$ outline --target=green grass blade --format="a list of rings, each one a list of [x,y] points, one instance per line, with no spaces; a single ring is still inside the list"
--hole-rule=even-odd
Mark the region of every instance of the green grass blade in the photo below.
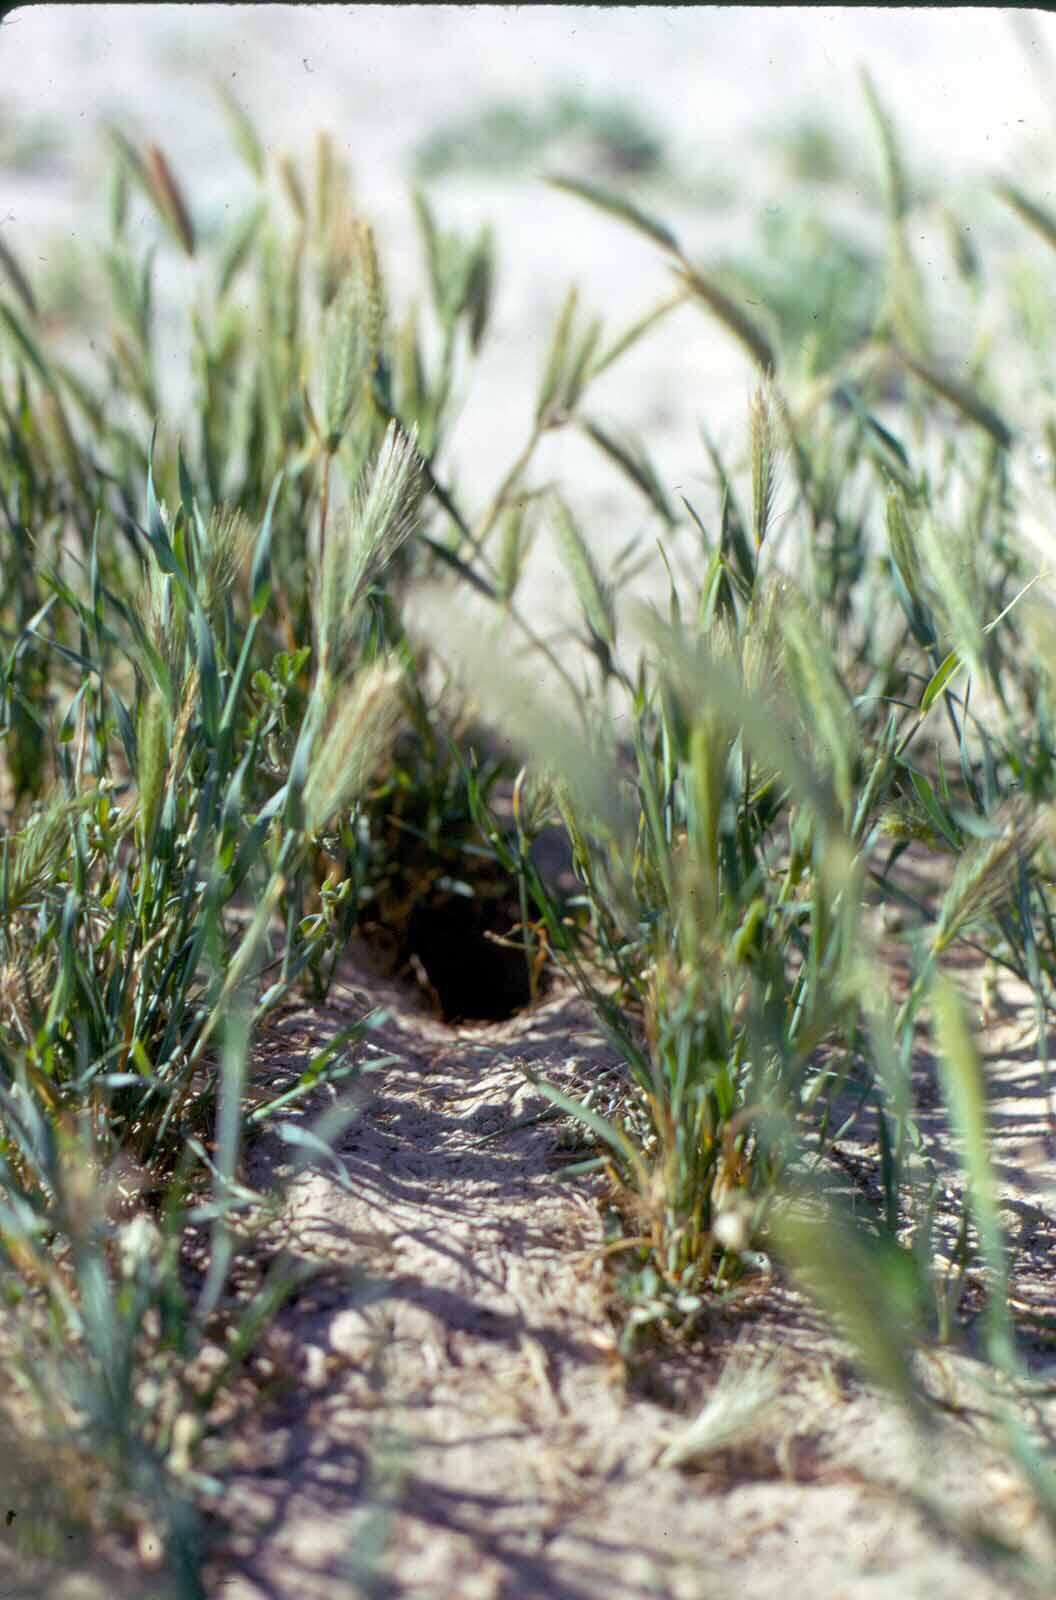
[[[227,121],[234,145],[246,166],[258,180],[262,180],[265,173],[265,158],[263,145],[258,132],[251,118],[225,83],[217,82],[216,91]]]
[[[679,256],[681,252],[675,235],[666,225],[648,214],[625,197],[587,181],[568,176],[554,175],[546,179],[551,186],[580,198],[596,208],[625,222],[670,253]]]
[[[903,350],[898,350],[897,354],[906,367],[923,383],[951,405],[964,417],[985,430],[1000,448],[1006,450],[1011,448],[1014,438],[1013,431],[996,410],[991,406],[969,385],[929,363],[923,361]]]
[[[1029,196],[1017,186],[1011,183],[999,181],[994,186],[995,193],[1001,198],[1050,246],[1056,250],[1056,214]]]
[[[999,1191],[992,1161],[983,1067],[966,1023],[963,1007],[949,980],[939,977],[931,985],[931,1009],[940,1058],[940,1069],[945,1098],[962,1147],[962,1156],[970,1187],[970,1204],[977,1223],[982,1251],[988,1271],[988,1320],[991,1357],[1007,1370],[1015,1370],[1014,1335],[1008,1306],[1009,1268],[999,1205]]]
[[[714,314],[744,347],[766,375],[776,370],[777,360],[773,345],[761,327],[724,288],[701,271],[685,266],[675,269],[688,291]]]

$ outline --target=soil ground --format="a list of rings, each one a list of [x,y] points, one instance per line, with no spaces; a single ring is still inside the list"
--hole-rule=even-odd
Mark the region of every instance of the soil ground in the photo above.
[[[905,1498],[923,1485],[958,1520],[1025,1537],[1041,1554],[1046,1541],[978,1414],[980,1373],[969,1351],[932,1356],[924,1380],[952,1409],[924,1455],[892,1406],[856,1374],[843,1345],[786,1281],[758,1281],[705,1323],[687,1348],[660,1344],[626,1368],[614,1340],[598,1200],[586,1184],[554,1182],[567,1150],[568,1126],[529,1119],[547,1105],[521,1071],[527,1064],[572,1088],[617,1068],[579,1000],[563,994],[505,1025],[447,1030],[389,991],[393,1016],[377,1044],[397,1055],[340,1145],[342,1176],[316,1171],[293,1185],[286,1238],[293,1249],[389,1284],[384,1299],[357,1307],[354,1292],[326,1280],[284,1315],[271,1358],[290,1380],[284,1398],[231,1439],[224,1510],[239,1529],[229,1549],[238,1573],[217,1582],[225,1600],[332,1597],[369,1516],[386,1507],[386,1572],[399,1596],[701,1599],[727,1593],[734,1571],[739,1592],[761,1599],[785,1590],[833,1597],[988,1597],[1017,1592],[1005,1568],[990,1566]],[[1045,1153],[1046,1115],[1032,1052],[1015,1048],[1016,1020],[1003,1019],[988,1051],[1007,1200],[1021,1220],[1017,1298],[1051,1303],[1052,1165]],[[697,1473],[662,1465],[658,1459],[707,1401],[725,1364],[747,1351],[776,1364],[780,1390],[746,1447],[719,1454]],[[324,1012],[292,1012],[264,1049],[292,1067],[363,1008],[351,970]],[[848,1167],[873,1168],[876,1153],[850,1139],[840,1146]],[[263,1146],[253,1155],[252,1180],[265,1189],[274,1155]]]
[[[209,1594],[228,1600],[344,1600],[360,1594],[479,1600],[710,1600],[736,1588],[751,1600],[808,1591],[831,1600],[984,1600],[1045,1594],[981,1547],[979,1534],[996,1536],[1051,1562],[1056,1547],[997,1443],[983,1365],[974,1357],[972,1316],[955,1347],[921,1356],[920,1379],[940,1404],[934,1435],[922,1444],[892,1403],[861,1377],[846,1345],[776,1267],[747,1279],[731,1300],[706,1312],[690,1341],[648,1340],[628,1363],[619,1352],[599,1179],[560,1180],[560,1168],[583,1151],[569,1122],[553,1116],[525,1068],[573,1092],[616,1085],[621,1069],[580,999],[562,990],[502,1024],[447,1026],[433,1017],[418,992],[383,979],[363,952],[350,952],[326,1005],[290,1007],[259,1042],[252,1077],[264,1094],[293,1079],[328,1039],[378,1005],[390,1012],[367,1051],[398,1059],[362,1080],[356,1110],[329,1163],[315,1163],[290,1182],[283,1211],[258,1237],[259,1268],[277,1248],[315,1266],[317,1275],[288,1303],[242,1381],[225,1396],[204,1466],[218,1482]],[[1013,1300],[1019,1311],[1051,1311],[1056,1161],[1030,1012],[1011,982],[989,996],[984,1039],[997,1151],[1014,1259]],[[23,1464],[5,1493],[20,1518],[0,1531],[0,1593],[58,1600],[163,1600],[149,1540],[100,1569],[75,1521],[49,1488],[46,1462]],[[764,1363],[777,1380],[746,1441],[682,1468],[662,1459],[713,1397],[728,1366]],[[930,1153],[950,1170],[951,1203],[960,1185],[928,1050],[920,1044],[915,1094]],[[840,1140],[834,1174],[852,1196],[876,1184],[876,1150],[866,1126]],[[288,1148],[266,1137],[249,1146],[244,1177],[263,1195],[290,1176]],[[969,951],[950,966],[967,994],[978,993],[980,966]],[[1049,1373],[1051,1339],[1031,1352],[1039,1377]],[[29,1563],[28,1520],[49,1533]],[[905,978],[892,951],[889,979],[897,991]],[[980,1304],[978,1279],[969,1278],[968,1313]],[[69,1523],[67,1560],[54,1532]]]

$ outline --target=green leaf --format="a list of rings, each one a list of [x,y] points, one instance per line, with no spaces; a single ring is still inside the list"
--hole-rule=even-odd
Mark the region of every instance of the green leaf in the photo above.
[[[774,1230],[780,1249],[805,1273],[811,1293],[848,1333],[864,1365],[874,1380],[893,1394],[922,1428],[929,1427],[930,1419],[911,1364],[912,1337],[919,1321],[919,1301],[913,1259],[905,1249],[888,1239],[873,1237],[830,1205],[819,1202],[813,1213],[784,1211],[775,1218]]]
[[[178,446],[178,477],[181,505],[188,526],[194,526],[195,501],[193,487],[183,454],[182,447]]]
[[[28,280],[17,258],[8,246],[0,238],[0,266],[18,295],[30,316],[36,319],[39,313],[35,297]]]
[[[740,342],[765,373],[772,373],[776,367],[776,356],[771,342],[759,324],[745,312],[732,295],[700,271],[685,266],[677,269],[679,276],[693,296],[703,302]]]
[[[594,359],[590,373],[592,379],[610,366],[666,316],[672,310],[685,303],[689,296],[689,291],[683,288],[669,296],[639,319],[614,340],[607,348]]]
[[[642,1162],[635,1147],[616,1125],[593,1110],[583,1102],[567,1095],[546,1081],[530,1073],[525,1073],[529,1083],[560,1109],[588,1127],[627,1165],[633,1168]]]
[[[1002,449],[1010,449],[1014,438],[1012,430],[996,410],[983,400],[971,386],[894,346],[896,355],[917,378],[950,404],[963,416],[985,430]]]
[[[55,384],[51,372],[34,340],[26,332],[20,320],[7,304],[0,300],[0,319],[16,344],[47,388],[53,391]]]
[[[921,699],[919,710],[921,718],[925,716],[964,663],[962,654],[954,647],[940,664],[926,686]],[[983,634],[991,633],[1011,611],[1022,597],[1039,581],[1041,573],[1028,581],[995,618],[982,629]]]
[[[197,639],[197,655],[200,684],[200,701],[203,725],[210,742],[215,742],[220,726],[220,682],[213,633],[207,616],[201,605],[195,603],[195,616]]]
[[[995,193],[1001,198],[1031,227],[1052,247],[1056,249],[1056,215],[1016,186],[1007,182],[999,181],[994,184]]]
[[[920,771],[909,767],[911,781],[918,798],[935,830],[948,842],[953,849],[960,851],[962,847],[962,841],[941,806],[928,779]]]
[[[952,649],[929,680],[921,698],[919,710],[922,717],[930,710],[935,701],[946,688],[949,682],[964,663],[958,649]]]
[[[219,727],[219,735],[224,739],[229,739],[233,731],[252,657],[259,621],[255,615],[251,620],[245,635],[238,662],[229,687]]]
[[[878,95],[870,73],[863,67],[859,71],[867,103],[880,141],[885,172],[888,206],[891,219],[896,225],[902,221],[910,207],[910,193],[893,123]]]
[[[308,779],[314,742],[314,720],[310,712],[305,717],[291,761],[288,779],[285,790],[284,819],[287,828],[295,832],[303,830],[305,826],[304,790]]]
[[[253,206],[232,231],[226,243],[220,264],[219,277],[219,295],[225,297],[234,279],[245,265],[267,214],[267,208],[263,201]]]
[[[284,478],[284,472],[280,470],[275,479],[269,497],[264,517],[254,550],[251,573],[251,601],[254,618],[261,616],[266,608],[271,594],[270,552],[274,511]]]
[[[130,770],[136,771],[138,764],[138,751],[136,731],[129,712],[123,701],[111,687],[107,691],[117,720],[119,734]]]
[[[1000,1215],[998,1185],[991,1157],[984,1075],[978,1052],[967,1026],[962,1005],[950,982],[941,976],[932,982],[931,1009],[940,1056],[940,1067],[945,1097],[961,1143],[965,1168],[970,1184],[970,1201],[989,1275],[988,1316],[992,1356],[1007,1370],[1015,1365],[1012,1327],[1008,1307],[1008,1261]]]
[[[265,166],[264,149],[256,127],[242,106],[226,84],[217,83],[217,93],[225,114],[234,144],[244,163],[258,180],[264,178]]]
[[[596,208],[624,221],[674,255],[680,255],[681,251],[675,235],[666,225],[648,214],[624,197],[590,182],[569,176],[553,175],[546,180],[551,186],[583,199]]]
[[[573,285],[568,291],[555,327],[535,409],[536,420],[541,421],[563,387],[563,378],[568,363],[571,334],[578,298],[578,291]]]
[[[654,467],[640,443],[629,438],[620,439],[592,419],[582,417],[577,420],[581,428],[608,457],[620,468],[668,526],[673,526],[676,520]]]

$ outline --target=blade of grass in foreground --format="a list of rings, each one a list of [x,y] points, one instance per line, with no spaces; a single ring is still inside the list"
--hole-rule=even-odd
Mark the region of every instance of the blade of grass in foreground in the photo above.
[[[964,1165],[970,1188],[970,1205],[975,1217],[988,1276],[987,1326],[990,1355],[997,1365],[1010,1373],[1018,1370],[1008,1299],[1009,1268],[999,1209],[998,1190],[991,1154],[982,1064],[964,1017],[963,1007],[948,979],[938,977],[932,985],[931,1001],[944,1093],[954,1126],[961,1141]]]
[[[891,1241],[870,1236],[831,1206],[820,1199],[809,1208],[787,1209],[773,1219],[778,1247],[804,1272],[811,1292],[846,1331],[871,1377],[894,1396],[924,1431],[931,1427],[933,1418],[914,1375],[911,1358],[911,1339],[918,1308],[912,1278],[914,1264],[909,1254]]]

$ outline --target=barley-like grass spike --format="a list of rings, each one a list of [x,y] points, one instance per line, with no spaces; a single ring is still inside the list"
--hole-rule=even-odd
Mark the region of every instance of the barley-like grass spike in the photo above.
[[[615,643],[615,617],[611,593],[600,577],[592,554],[568,507],[560,497],[554,495],[554,527],[563,561],[571,579],[575,593],[592,632],[611,649]]]
[[[161,148],[153,143],[148,146],[145,162],[148,190],[159,212],[177,238],[188,257],[194,257],[196,244],[195,231],[183,193]]]

